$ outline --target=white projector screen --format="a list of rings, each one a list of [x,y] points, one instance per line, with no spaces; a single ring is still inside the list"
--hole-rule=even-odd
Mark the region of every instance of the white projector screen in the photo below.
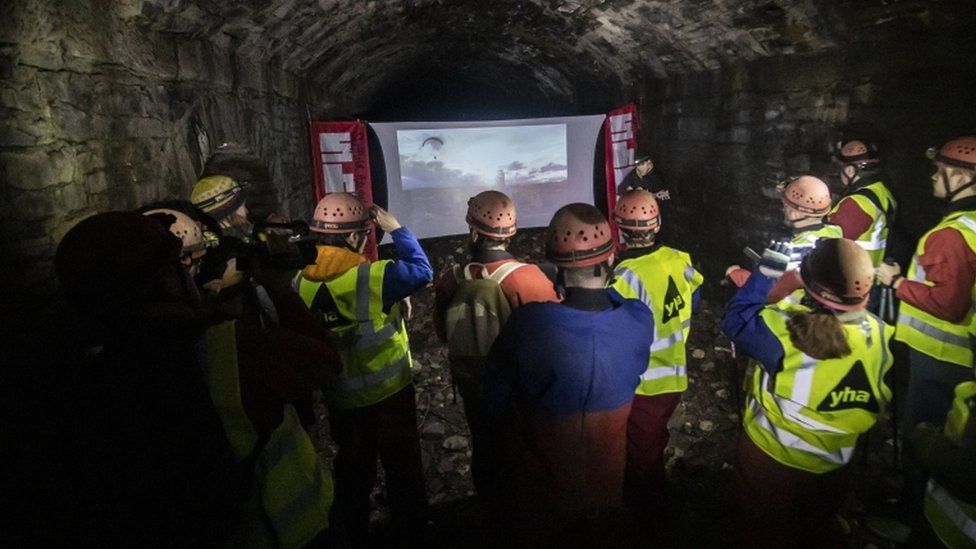
[[[594,203],[593,180],[595,146],[605,115],[474,122],[424,122],[370,123],[381,144],[386,174],[389,210],[420,238],[425,238],[468,233],[464,219],[468,199],[481,191],[495,189],[508,194],[516,203],[519,228],[546,226],[557,208],[572,202]]]

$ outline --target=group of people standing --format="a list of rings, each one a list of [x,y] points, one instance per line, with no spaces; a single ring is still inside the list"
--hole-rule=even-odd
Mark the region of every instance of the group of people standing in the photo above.
[[[282,546],[370,544],[370,498],[381,461],[391,513],[391,541],[405,546],[429,541],[429,513],[418,432],[408,332],[409,297],[435,280],[433,268],[416,238],[389,213],[348,193],[328,194],[317,203],[302,239],[311,252],[300,264],[283,264],[266,251],[275,234],[252,232],[242,187],[229,177],[214,176],[198,181],[189,200],[156,204],[135,212],[108,212],[83,220],[63,237],[55,267],[70,305],[94,328],[99,346],[86,358],[77,392],[84,489],[92,542],[170,541],[187,545]],[[743,544],[765,546],[842,545],[835,514],[846,494],[850,463],[859,437],[875,424],[893,397],[885,378],[893,363],[889,342],[893,335],[911,348],[911,379],[902,417],[916,452],[906,471],[906,504],[920,508],[929,475],[924,512],[939,539],[952,546],[976,543],[972,474],[958,460],[972,458],[974,428],[967,414],[976,398],[971,341],[976,329],[976,137],[964,137],[932,151],[934,195],[950,200],[950,214],[922,240],[905,277],[897,264],[882,263],[896,202],[880,178],[880,160],[870,143],[846,141],[836,153],[845,192],[835,204],[824,181],[810,175],[793,179],[779,189],[791,237],[764,250],[752,271],[734,265],[725,274],[739,286],[721,325],[739,351],[752,358],[735,464],[735,513],[749,528],[736,529]],[[515,203],[500,191],[483,191],[468,202],[469,254],[434,283],[436,332],[448,348],[451,372],[472,434],[472,476],[484,509],[500,540],[526,545],[605,544],[623,530],[622,516],[653,516],[663,509],[668,422],[688,385],[686,343],[703,280],[688,254],[661,243],[661,202],[673,200],[669,191],[640,183],[650,168],[623,187],[609,220],[591,204],[568,204],[555,213],[545,235],[545,265],[520,263],[507,249],[518,227]],[[332,438],[338,448],[332,474],[316,452],[312,393],[322,389]],[[397,259],[369,261],[363,251],[374,227],[391,235]],[[895,327],[875,315],[888,286],[902,303]]]
[[[895,400],[903,420],[898,428],[906,440],[903,489],[894,521],[880,522],[879,532],[914,546],[928,546],[939,541],[953,547],[976,546],[976,487],[969,469],[976,441],[968,411],[975,406],[971,339],[976,333],[973,312],[976,293],[976,137],[961,137],[928,152],[934,164],[933,195],[948,201],[948,212],[938,226],[921,238],[905,279],[897,262],[885,259],[888,236],[894,222],[896,202],[881,178],[881,162],[873,145],[859,139],[842,143],[834,155],[844,191],[833,206],[827,185],[813,176],[798,177],[780,188],[786,223],[793,229],[789,239],[767,248],[753,273],[732,265],[725,274],[741,288],[728,306],[722,328],[739,350],[753,359],[742,431],[736,452],[735,501],[741,520],[760,518],[742,541],[761,546],[795,545],[798,539],[809,545],[841,546],[844,537],[835,515],[846,495],[851,462],[859,436],[873,425],[893,399],[887,375],[894,362],[889,342],[892,337],[908,346],[910,368],[907,392]],[[895,299],[901,302],[895,315]]]

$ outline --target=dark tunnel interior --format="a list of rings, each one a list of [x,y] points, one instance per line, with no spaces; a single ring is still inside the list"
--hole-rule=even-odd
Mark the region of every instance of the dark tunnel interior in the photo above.
[[[732,346],[718,325],[732,292],[722,277],[729,265],[748,263],[742,248],[760,249],[785,232],[778,183],[807,173],[823,178],[836,196],[843,190],[829,149],[836,140],[861,139],[877,144],[885,181],[900,205],[887,253],[907,266],[919,239],[946,214],[946,203],[933,197],[927,149],[976,130],[976,0],[349,0],[123,0],[22,0],[0,18],[0,293],[5,385],[18,397],[10,399],[11,423],[24,440],[17,490],[48,501],[24,506],[24,541],[70,538],[70,520],[39,537],[36,518],[43,513],[72,514],[72,499],[52,502],[69,474],[73,453],[58,433],[70,427],[72,410],[66,408],[87,349],[98,342],[93,329],[71,311],[54,269],[57,246],[73,226],[95,214],[188,197],[195,183],[205,176],[226,175],[245,182],[251,216],[307,220],[315,205],[311,122],[358,119],[368,122],[475,121],[599,115],[633,102],[639,122],[638,144],[679,197],[664,220],[670,245],[688,252],[706,283],[688,346],[691,384],[671,423],[667,476],[677,515],[662,546],[728,546],[733,524],[728,513],[733,453],[741,409]],[[431,546],[491,545],[471,481],[470,434],[451,384],[446,347],[437,340],[432,319],[434,291],[428,287],[415,296],[411,340],[427,492],[438,514]],[[865,508],[893,497],[902,474],[887,456],[898,437],[886,422],[861,444],[855,490],[844,508],[850,547],[891,546],[864,527]],[[421,240],[437,273],[458,263],[467,252],[464,235]],[[317,449],[330,465],[336,454],[321,394],[316,397],[318,424],[309,429]],[[518,258],[542,261],[542,228],[520,229],[512,248]],[[369,148],[377,202],[387,207],[385,170],[374,133]],[[373,495],[375,528],[388,535],[390,503],[382,485]],[[605,183],[602,134],[594,152],[594,189]]]

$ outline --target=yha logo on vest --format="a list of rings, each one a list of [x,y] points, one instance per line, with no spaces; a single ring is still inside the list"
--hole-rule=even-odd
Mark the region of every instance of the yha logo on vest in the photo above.
[[[678,316],[679,311],[684,308],[686,304],[685,300],[678,290],[674,279],[669,274],[668,281],[668,287],[665,296],[663,307],[664,316],[661,324],[665,324],[672,319]]]
[[[870,385],[862,361],[857,361],[850,370],[824,398],[817,407],[817,411],[834,411],[855,408],[859,408],[874,412],[880,412],[879,406]]]

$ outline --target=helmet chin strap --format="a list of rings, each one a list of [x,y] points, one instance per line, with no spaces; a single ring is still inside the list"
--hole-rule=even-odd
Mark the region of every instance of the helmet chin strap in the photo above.
[[[959,187],[954,190],[950,190],[949,185],[949,177],[944,174],[941,177],[946,194],[945,201],[952,202],[957,195],[962,191],[971,187],[976,186],[976,175],[970,178],[969,182]]]

